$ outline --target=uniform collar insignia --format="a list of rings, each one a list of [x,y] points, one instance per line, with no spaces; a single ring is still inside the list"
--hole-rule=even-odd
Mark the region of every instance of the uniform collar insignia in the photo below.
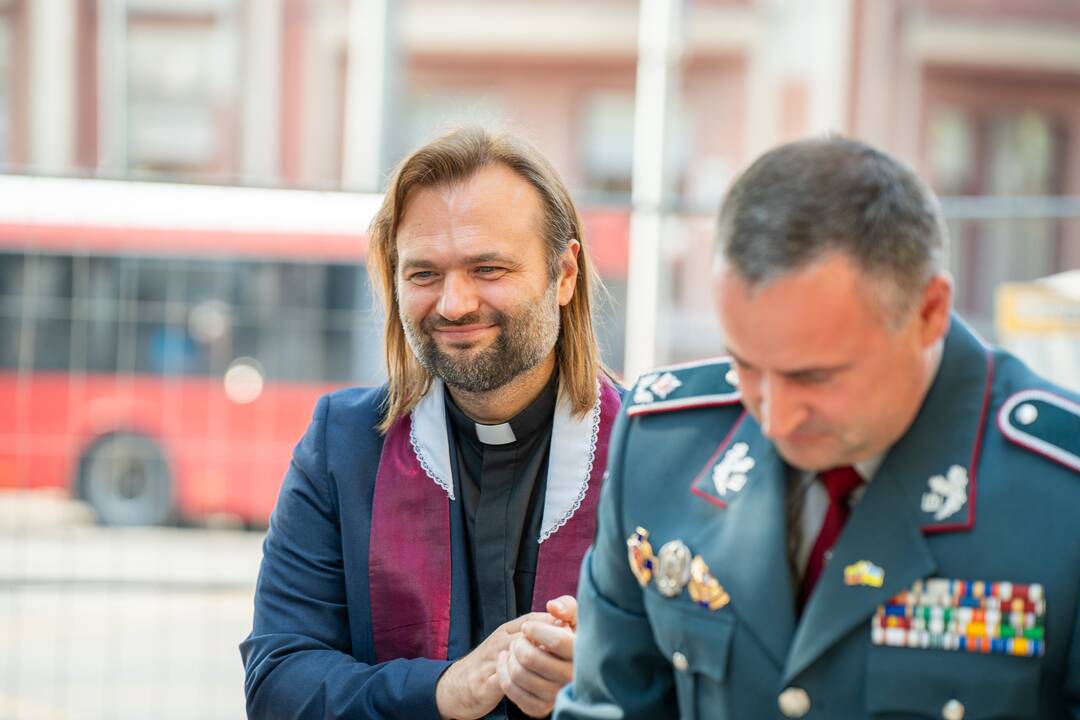
[[[641,376],[635,386],[633,397],[634,404],[641,404],[650,403],[655,401],[655,397],[648,387],[659,378],[658,373],[647,373]]]
[[[881,471],[908,484],[913,511],[919,517],[923,533],[970,531],[975,525],[979,474],[983,443],[988,423],[994,374],[993,356],[988,347],[957,316],[953,314],[940,366],[926,398],[913,425],[889,452]]]
[[[641,377],[635,387],[634,398],[634,403],[651,403],[658,399],[663,400],[683,384],[677,377],[670,372],[650,373]]]
[[[967,505],[969,477],[966,468],[959,465],[952,465],[946,475],[935,475],[928,479],[928,491],[924,492],[921,499],[921,510],[925,513],[931,514],[934,522],[941,522],[953,516]]]
[[[712,480],[715,488],[720,497],[725,498],[730,494],[735,494],[742,490],[748,480],[747,475],[754,467],[756,462],[749,454],[749,445],[744,442],[737,442],[730,447],[719,462],[714,467],[712,473]]]
[[[729,358],[712,358],[656,368],[640,376],[630,394],[628,415],[634,416],[704,407],[711,407],[737,404],[741,398],[737,385],[737,378]]]
[[[692,493],[718,507],[724,508],[749,492],[764,479],[783,478],[783,462],[772,446],[765,442],[756,423],[745,410],[692,480],[689,488]]]

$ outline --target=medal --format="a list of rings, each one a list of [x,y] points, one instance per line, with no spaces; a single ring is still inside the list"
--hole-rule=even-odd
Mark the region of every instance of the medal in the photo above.
[[[635,532],[627,540],[629,567],[642,588],[647,585],[652,577],[655,560],[651,545],[648,540],[649,532],[641,527],[637,527]]]
[[[688,587],[689,594],[695,603],[712,611],[718,610],[729,603],[730,597],[720,584],[711,574],[705,561],[698,554],[692,561],[690,571],[690,579]]]
[[[655,574],[657,588],[661,594],[667,597],[674,597],[680,593],[690,579],[690,565],[691,555],[688,547],[681,540],[671,540],[661,548],[657,561]]]

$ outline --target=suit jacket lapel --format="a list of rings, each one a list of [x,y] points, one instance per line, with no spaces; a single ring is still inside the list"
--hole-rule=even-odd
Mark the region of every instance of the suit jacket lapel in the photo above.
[[[991,375],[988,352],[955,315],[938,372],[921,410],[907,433],[894,445],[851,516],[801,617],[785,668],[785,682],[789,682],[849,632],[861,625],[866,629],[877,606],[936,570],[936,563],[923,533],[946,529],[968,529],[974,522],[974,481],[981,438],[985,422],[985,398]],[[951,471],[970,478],[961,502],[959,497],[950,515],[939,518],[940,510],[924,499],[931,491],[931,478],[947,476]],[[864,559],[884,570],[883,586],[845,584],[844,569]]]
[[[794,629],[794,613],[787,555],[786,528],[786,466],[769,441],[761,434],[759,424],[745,414],[696,478],[691,489],[701,500],[716,505],[715,523],[701,529],[696,544],[689,544],[707,563],[713,575],[730,594],[732,610],[760,641],[780,669],[783,665]]]

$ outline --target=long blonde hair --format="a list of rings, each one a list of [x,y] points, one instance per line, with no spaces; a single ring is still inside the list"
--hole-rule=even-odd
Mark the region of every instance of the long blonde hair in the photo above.
[[[560,308],[561,328],[556,350],[562,392],[570,401],[573,415],[583,416],[595,404],[597,379],[604,370],[592,321],[591,286],[603,287],[588,255],[582,225],[568,191],[551,164],[530,144],[505,132],[495,136],[478,127],[464,127],[453,130],[412,153],[398,167],[371,226],[367,266],[370,278],[386,312],[384,339],[389,388],[384,417],[377,428],[382,432],[412,410],[431,387],[432,376],[419,365],[408,344],[399,317],[399,304],[396,290],[397,254],[396,234],[401,214],[412,190],[462,183],[483,168],[504,165],[532,185],[540,195],[544,214],[541,229],[547,248],[548,271],[553,279],[558,275],[561,256],[572,238],[582,243],[577,258],[576,288],[570,302]]]

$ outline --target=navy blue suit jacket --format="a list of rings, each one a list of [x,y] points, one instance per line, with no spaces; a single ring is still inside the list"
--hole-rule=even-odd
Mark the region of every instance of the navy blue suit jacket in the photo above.
[[[450,660],[404,659],[375,663],[368,578],[368,558],[372,499],[383,439],[375,430],[386,388],[353,388],[320,398],[311,425],[295,450],[264,544],[264,556],[256,589],[253,631],[240,647],[245,667],[245,691],[249,716],[263,718],[438,718],[434,687]],[[468,608],[464,603],[466,578],[453,574],[450,653],[452,660],[468,652]],[[452,555],[456,559],[464,544],[459,523],[451,512]]]
[[[256,589],[253,629],[240,648],[245,667],[245,691],[250,718],[439,718],[435,700],[435,684],[450,663],[471,651],[468,576],[463,572],[451,571],[448,660],[402,658],[376,663],[369,583],[369,554],[375,482],[383,446],[383,436],[375,430],[386,395],[386,387],[346,389],[320,398],[309,428],[295,449],[263,547],[263,560]],[[464,521],[459,502],[450,502],[450,568],[467,568]]]

